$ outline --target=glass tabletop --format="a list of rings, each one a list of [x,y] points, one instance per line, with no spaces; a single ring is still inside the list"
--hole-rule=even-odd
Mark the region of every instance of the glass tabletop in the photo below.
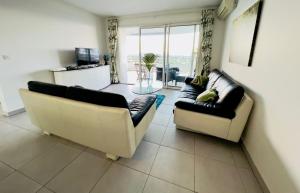
[[[136,94],[140,94],[142,95],[146,94],[150,94],[158,91],[162,89],[162,85],[163,86],[161,81],[154,81],[142,80],[144,81],[139,81],[137,84],[136,83],[132,89],[132,92]]]

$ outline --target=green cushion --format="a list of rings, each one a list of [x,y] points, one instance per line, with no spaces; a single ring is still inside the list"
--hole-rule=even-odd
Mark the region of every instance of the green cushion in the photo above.
[[[196,97],[196,102],[209,102],[216,101],[214,100],[218,97],[217,92],[217,91],[213,89],[209,89],[205,91],[198,95],[197,99]]]
[[[208,78],[200,75],[196,75],[198,76],[195,76],[193,80],[191,82],[192,85],[198,86],[202,86],[206,85],[206,84],[208,80]]]

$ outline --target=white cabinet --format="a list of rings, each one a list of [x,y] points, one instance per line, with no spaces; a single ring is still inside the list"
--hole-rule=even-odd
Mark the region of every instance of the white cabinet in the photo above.
[[[54,75],[55,83],[60,85],[73,86],[77,85],[81,86],[85,88],[97,90],[102,89],[110,85],[111,81],[110,78],[110,66],[108,65],[104,65],[106,66],[101,66],[92,68],[73,70],[68,71],[65,69],[55,69],[51,71],[55,74]]]

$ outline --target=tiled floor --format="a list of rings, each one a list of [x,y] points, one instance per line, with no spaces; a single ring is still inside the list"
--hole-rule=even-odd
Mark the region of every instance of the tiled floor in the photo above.
[[[205,193],[261,193],[261,190],[239,145],[231,143],[215,138],[176,129],[173,123],[172,108],[178,92],[170,90],[161,90],[160,93],[167,96],[157,111],[154,119],[132,159],[121,159],[115,162],[106,159],[103,153],[66,141],[57,137],[41,135],[38,128],[31,124],[26,113],[21,114],[8,118],[0,117],[0,193],[125,193],[190,193],[194,192]],[[125,85],[118,89],[114,86],[105,90],[118,91],[132,99],[134,96]]]

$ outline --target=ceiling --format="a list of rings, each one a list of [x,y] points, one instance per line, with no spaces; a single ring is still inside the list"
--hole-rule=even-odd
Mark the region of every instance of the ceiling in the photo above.
[[[185,9],[205,7],[211,7],[220,4],[221,0],[62,0],[81,8],[85,9],[98,15],[105,16],[122,16],[127,15],[140,14],[154,12],[167,11]]]

